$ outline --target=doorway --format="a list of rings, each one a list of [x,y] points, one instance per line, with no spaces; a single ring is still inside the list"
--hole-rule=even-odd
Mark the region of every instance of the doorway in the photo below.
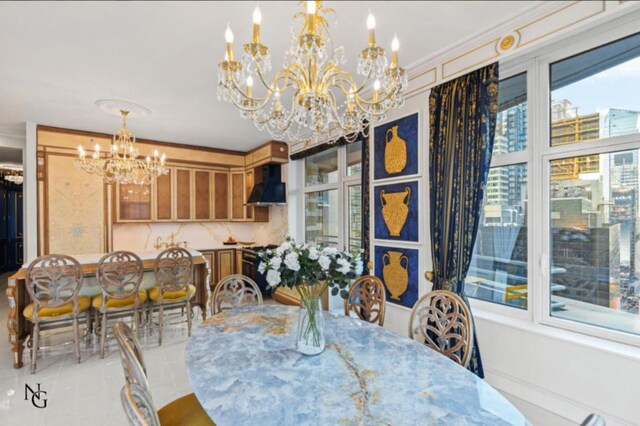
[[[14,271],[20,268],[24,261],[23,202],[23,175],[22,150],[16,148],[0,147],[0,273]]]

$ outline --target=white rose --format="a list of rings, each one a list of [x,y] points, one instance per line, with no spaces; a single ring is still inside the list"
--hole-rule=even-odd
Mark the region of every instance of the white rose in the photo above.
[[[348,274],[351,270],[351,266],[349,261],[347,259],[341,258],[336,260],[338,261],[337,262],[341,267],[337,269],[337,272],[344,274]]]
[[[278,256],[282,256],[282,254],[291,248],[291,246],[289,242],[284,242],[277,248],[275,250],[278,255]]]
[[[282,261],[282,260],[280,257],[276,256],[270,259],[269,265],[271,269],[277,270],[280,268]]]
[[[263,262],[261,261],[258,268],[258,272],[263,275],[266,270],[267,265]]]
[[[362,275],[363,271],[363,263],[361,260],[356,261],[355,274],[358,276]]]
[[[319,257],[318,262],[320,265],[323,271],[325,271],[329,269],[331,263],[331,259],[327,256],[323,255]]]
[[[292,253],[287,254],[284,261],[285,265],[291,270],[293,271],[297,271],[300,269],[300,265],[298,261],[298,254],[294,252],[290,252]]]
[[[311,247],[309,250],[309,259],[313,260],[317,260],[319,256],[319,255],[318,251],[316,247]]]
[[[337,248],[333,247],[325,247],[322,251],[323,255],[329,256],[332,255],[336,255],[338,251]]]
[[[275,270],[269,270],[267,273],[266,279],[270,286],[273,287],[277,286],[281,281],[281,275],[279,271]]]

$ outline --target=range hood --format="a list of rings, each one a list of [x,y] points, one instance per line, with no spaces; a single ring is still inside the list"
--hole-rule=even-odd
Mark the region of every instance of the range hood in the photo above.
[[[277,164],[268,164],[261,167],[262,175],[262,182],[255,184],[246,205],[255,206],[286,205],[286,184],[281,181],[281,165]]]

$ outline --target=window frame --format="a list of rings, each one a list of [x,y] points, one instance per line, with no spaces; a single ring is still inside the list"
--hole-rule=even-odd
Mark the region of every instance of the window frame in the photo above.
[[[338,190],[337,199],[342,204],[338,215],[338,229],[339,231],[337,248],[342,249],[348,248],[348,233],[349,229],[348,212],[348,188],[349,186],[361,183],[361,172],[348,176],[347,173],[347,145],[336,147],[338,156],[338,177],[337,181],[331,183],[306,186],[306,173],[305,166],[306,158],[298,161],[299,165],[298,169],[303,183],[303,188],[300,206],[300,211],[303,217],[302,222],[302,237],[306,239],[306,214],[305,201],[308,193],[330,190]]]

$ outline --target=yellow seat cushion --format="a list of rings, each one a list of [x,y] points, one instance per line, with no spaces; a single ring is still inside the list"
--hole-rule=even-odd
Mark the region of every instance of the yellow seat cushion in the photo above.
[[[107,304],[106,302],[107,309],[112,308],[121,308],[129,306],[133,306],[135,302],[135,298],[133,294],[131,296],[124,298],[120,299],[110,298],[112,297],[107,298]],[[103,295],[101,294],[94,297],[92,302],[92,306],[96,309],[101,309],[102,305],[102,301]],[[147,300],[147,294],[145,290],[138,290],[139,298],[139,302],[141,303]]]
[[[216,426],[202,407],[193,393],[191,393],[167,404],[158,411],[158,417],[162,426],[182,425],[197,426]]]
[[[47,317],[51,317],[69,314],[73,313],[73,304],[71,301],[70,303],[56,307],[40,307],[38,310],[38,318]],[[87,296],[78,296],[78,308],[80,312],[87,310],[91,304],[91,297]],[[33,303],[26,306],[23,311],[23,314],[26,319],[31,319],[33,314],[34,306]]]
[[[163,301],[169,302],[176,299],[181,299],[186,297],[186,290],[174,291],[176,292],[167,291],[163,292]],[[149,298],[154,301],[158,300],[160,292],[160,287],[154,287],[148,290],[149,294]],[[189,298],[193,297],[196,290],[195,286],[190,284],[188,287]]]

